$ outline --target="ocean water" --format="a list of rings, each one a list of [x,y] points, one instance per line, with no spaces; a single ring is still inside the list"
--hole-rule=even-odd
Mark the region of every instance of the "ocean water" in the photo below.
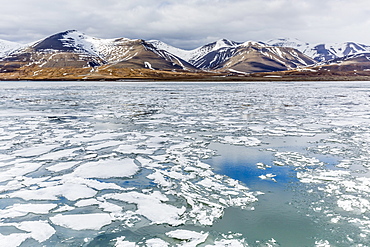
[[[96,82],[0,82],[0,246],[255,246],[370,246],[370,154],[370,82],[269,82],[247,83],[202,83]]]

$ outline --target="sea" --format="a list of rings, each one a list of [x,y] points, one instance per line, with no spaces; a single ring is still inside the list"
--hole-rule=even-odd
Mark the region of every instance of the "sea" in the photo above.
[[[130,247],[143,246],[156,247],[175,246],[200,247],[223,246],[290,247],[319,246],[370,246],[370,82],[247,82],[243,83],[197,82],[165,82],[129,81],[113,82],[1,81],[0,86],[0,246],[101,246]]]

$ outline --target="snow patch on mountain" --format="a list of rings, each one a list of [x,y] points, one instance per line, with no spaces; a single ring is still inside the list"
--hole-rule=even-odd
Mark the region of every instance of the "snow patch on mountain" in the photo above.
[[[186,50],[174,47],[163,42],[158,40],[151,40],[147,42],[151,44],[158,49],[167,51],[180,58],[194,65],[195,62],[204,56],[211,52],[216,51],[223,48],[231,48],[236,47],[240,44],[239,43],[225,39],[221,39],[219,40],[214,42],[197,48],[192,50]]]
[[[13,51],[18,49],[25,45],[18,43],[4,40],[0,40],[0,57],[1,57],[5,56],[9,54]]]
[[[77,31],[72,30],[66,33],[61,40],[65,46],[69,46],[86,51],[88,53],[93,54],[101,58],[110,62],[117,62],[121,60],[127,60],[132,57],[130,52],[131,48],[128,44],[130,42],[138,41],[125,38],[109,39],[101,39],[89,36]]]
[[[151,40],[147,42],[152,45],[156,48],[160,50],[163,50],[169,52],[178,57],[188,62],[189,61],[190,61],[193,56],[193,54],[196,49],[194,50],[186,50],[174,47],[163,42],[158,40]]]
[[[289,47],[294,48],[298,50],[308,56],[319,62],[323,62],[337,58],[342,57],[348,56],[356,54],[370,51],[370,46],[353,42],[337,43],[329,43],[323,44],[325,43],[313,44],[303,42],[297,39],[288,39],[281,38],[277,39],[270,40],[263,42],[271,46],[284,47]]]
[[[247,41],[243,43],[238,46],[242,46],[247,47],[255,45],[256,46],[267,46],[269,45],[262,43],[264,42],[249,41]]]
[[[262,42],[264,43],[272,46],[285,47],[289,47],[297,49],[301,51],[302,52],[306,47],[310,45],[309,43],[306,43],[295,38],[281,38],[277,39],[273,39],[266,41]]]

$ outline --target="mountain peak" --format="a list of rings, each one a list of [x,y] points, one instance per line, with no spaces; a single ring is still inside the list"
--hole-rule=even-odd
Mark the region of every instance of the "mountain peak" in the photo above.
[[[277,39],[273,39],[263,42],[265,43],[272,46],[287,47],[292,47],[297,49],[300,47],[304,47],[310,44],[305,42],[304,42],[296,38],[279,38]]]
[[[223,48],[235,47],[239,44],[238,43],[224,38],[225,39],[220,39],[213,43],[212,42],[213,46],[212,50],[217,50]]]
[[[261,42],[251,41],[247,41],[243,43],[242,42],[241,46],[266,46],[266,44]]]
[[[68,36],[77,34],[79,33],[75,30],[68,30],[63,32],[57,33],[46,38],[34,44],[33,47],[36,50],[51,50],[68,51],[72,51],[76,49],[72,45],[73,41],[73,37],[65,37]]]

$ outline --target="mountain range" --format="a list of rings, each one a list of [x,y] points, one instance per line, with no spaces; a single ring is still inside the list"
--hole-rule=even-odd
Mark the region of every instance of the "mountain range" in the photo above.
[[[0,39],[0,74],[12,75],[16,78],[31,78],[47,72],[57,74],[63,71],[63,75],[78,73],[99,73],[104,73],[115,78],[113,74],[122,71],[139,74],[147,70],[156,71],[164,71],[182,73],[213,73],[246,75],[251,73],[302,70],[318,71],[323,70],[335,70],[340,71],[359,70],[366,71],[370,69],[370,46],[352,42],[337,44],[310,44],[294,39],[279,39],[264,41],[255,41],[239,42],[223,39],[213,42],[192,50],[186,50],[174,47],[158,40],[149,40],[121,38],[111,39],[102,39],[89,36],[75,30],[67,30],[28,44],[20,44]]]

